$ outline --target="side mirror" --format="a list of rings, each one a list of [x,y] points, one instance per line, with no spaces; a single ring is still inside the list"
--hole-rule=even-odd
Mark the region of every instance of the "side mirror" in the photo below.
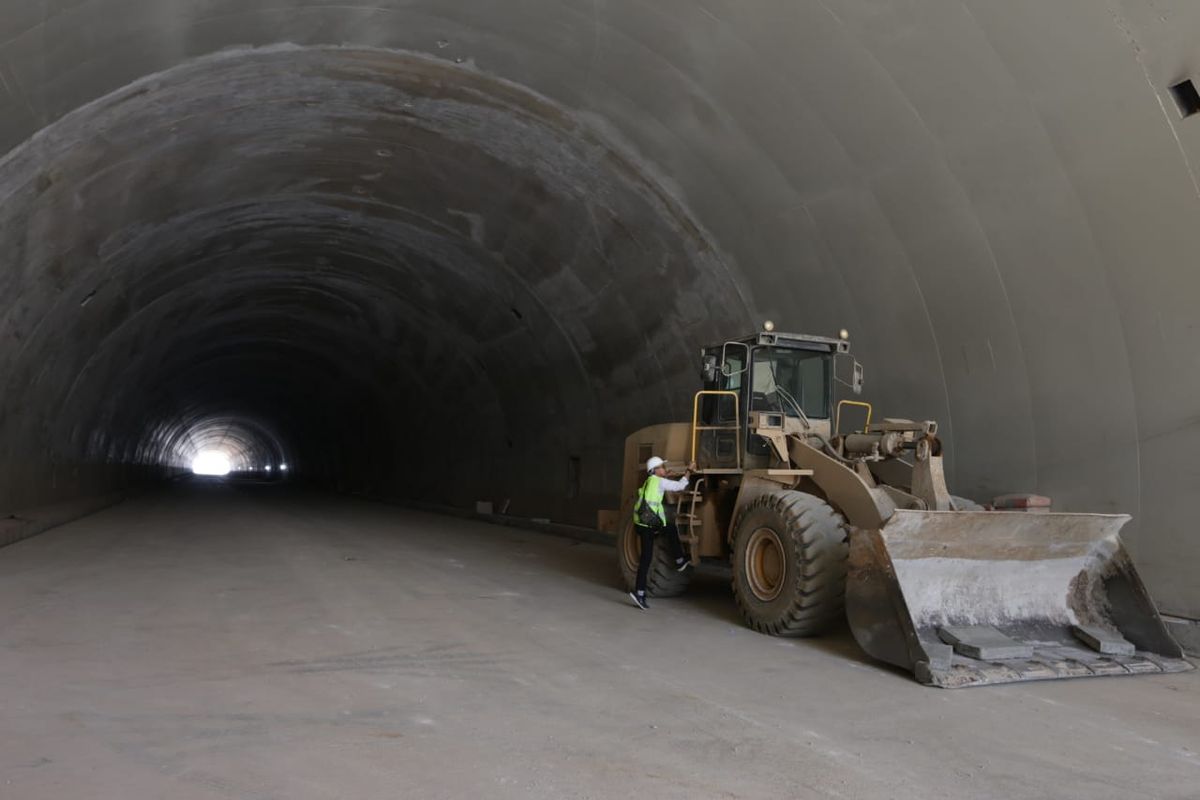
[[[703,382],[708,383],[712,383],[716,381],[718,372],[717,365],[717,359],[715,355],[704,355],[702,361],[702,369],[701,374]]]
[[[849,387],[854,394],[862,394],[864,382],[864,370],[861,364],[854,359],[850,354],[837,354],[835,358],[834,371],[834,377],[837,382]]]

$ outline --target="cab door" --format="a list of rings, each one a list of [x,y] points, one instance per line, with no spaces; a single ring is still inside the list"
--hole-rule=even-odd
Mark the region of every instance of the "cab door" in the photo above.
[[[738,446],[745,437],[746,382],[748,347],[733,344],[721,347],[707,348],[703,356],[715,359],[717,366],[716,374],[703,384],[705,390],[737,392],[737,398],[730,395],[706,395],[701,398],[697,436],[697,460],[703,468],[734,469],[739,465]]]

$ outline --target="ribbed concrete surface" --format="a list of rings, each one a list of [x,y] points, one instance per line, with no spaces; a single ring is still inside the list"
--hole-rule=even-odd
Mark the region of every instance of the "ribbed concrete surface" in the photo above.
[[[622,601],[610,549],[526,532],[271,487],[231,488],[186,487],[134,501],[0,550],[0,797],[24,800],[88,798],[335,798],[814,797],[893,798],[1192,798],[1200,778],[1200,675],[1050,683],[953,692],[920,687],[903,674],[866,662],[847,635],[807,643],[769,639],[741,627],[722,578],[702,575],[693,594],[640,613]]]

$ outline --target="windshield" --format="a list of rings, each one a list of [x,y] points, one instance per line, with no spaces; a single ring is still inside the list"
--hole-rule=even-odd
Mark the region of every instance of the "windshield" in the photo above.
[[[761,348],[754,351],[753,362],[751,411],[781,411],[791,416],[798,416],[793,404],[799,405],[807,417],[829,418],[829,391],[831,358],[829,353],[809,350],[777,348]]]

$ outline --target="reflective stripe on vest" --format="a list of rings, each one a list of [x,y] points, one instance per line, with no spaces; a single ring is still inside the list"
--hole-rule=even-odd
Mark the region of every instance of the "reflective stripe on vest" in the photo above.
[[[657,515],[665,526],[666,520],[663,504],[664,492],[661,486],[661,477],[654,475],[650,475],[640,489],[638,494],[639,502],[634,505],[634,521],[638,523],[638,515],[637,510],[641,502],[646,503]]]

